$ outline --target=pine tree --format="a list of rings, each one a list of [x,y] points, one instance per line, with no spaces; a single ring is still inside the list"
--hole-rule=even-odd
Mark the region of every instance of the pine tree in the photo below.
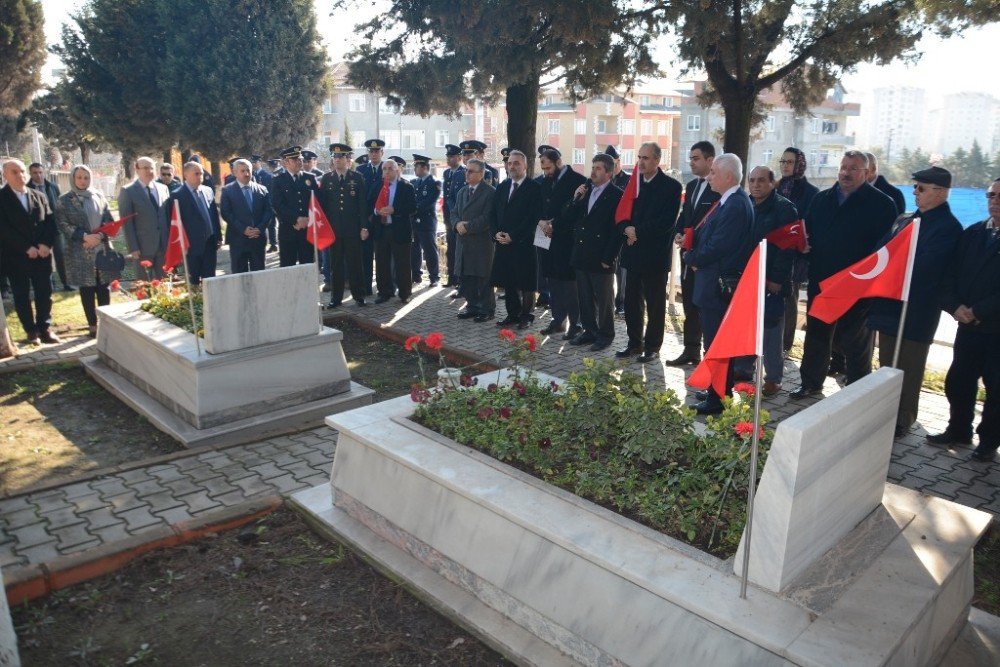
[[[965,180],[965,186],[973,188],[986,188],[992,180],[990,177],[990,163],[977,140],[974,140],[972,147],[969,152],[964,166]]]
[[[953,187],[969,187],[967,165],[969,154],[964,148],[959,147],[949,156],[943,160],[941,166],[951,171]]]
[[[46,57],[44,30],[44,19],[41,4],[36,0],[0,0],[0,73],[0,113],[10,116],[15,115],[29,105],[32,95],[41,85],[41,75]]]
[[[82,128],[67,93],[67,84],[64,79],[43,95],[36,97],[27,113],[27,118],[45,138],[49,144],[66,153],[80,150],[82,164],[88,164],[91,152],[102,150],[99,139]]]

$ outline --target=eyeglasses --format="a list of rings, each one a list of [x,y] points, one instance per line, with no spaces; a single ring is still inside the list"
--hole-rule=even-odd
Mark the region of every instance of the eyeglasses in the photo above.
[[[999,197],[1000,197],[1000,192],[987,192],[986,194],[985,192],[987,200],[988,199],[993,199]]]
[[[920,193],[930,190],[942,190],[947,189],[942,187],[922,184],[914,185],[914,191]]]

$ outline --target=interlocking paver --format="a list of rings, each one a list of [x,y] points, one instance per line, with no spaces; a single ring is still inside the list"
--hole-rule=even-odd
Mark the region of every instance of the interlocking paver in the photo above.
[[[125,493],[130,490],[122,479],[113,476],[92,482],[91,486],[105,499]]]
[[[42,514],[53,512],[62,509],[73,508],[64,498],[61,494],[46,494],[45,496],[37,497],[33,496],[30,498],[32,503],[36,505]]]
[[[158,517],[168,524],[173,525],[192,519],[192,515],[187,510],[185,505],[180,506],[153,512],[154,516]]]
[[[149,479],[144,481],[139,482],[128,485],[136,494],[139,498],[164,492],[167,489],[156,479]]]
[[[163,485],[168,489],[176,496],[182,496],[199,491],[203,488],[185,476],[183,478],[168,482]]]
[[[63,493],[63,497],[68,501],[72,502],[79,498],[94,495],[96,492],[88,481],[71,484],[61,487]]]
[[[48,530],[48,524],[43,522],[29,525],[14,530],[10,533],[14,538],[18,549],[46,543],[56,539]]]
[[[262,479],[267,480],[287,474],[283,471],[270,462],[268,462],[260,465],[251,467],[250,470],[259,475]]]
[[[107,503],[96,491],[91,490],[91,495],[77,496],[70,501],[73,505],[77,513],[84,513],[101,507],[105,507]]]
[[[148,506],[144,507],[140,507],[119,513],[118,516],[124,520],[127,525],[127,529],[131,532],[153,525],[163,523],[162,519],[152,515]]]
[[[159,480],[161,484],[183,479],[187,479],[179,468],[174,465],[170,465],[166,466],[162,466],[152,469],[148,469],[147,472],[152,476]]]
[[[235,485],[241,488],[245,496],[249,497],[266,493],[273,493],[274,487],[268,483],[263,481],[258,475],[253,476],[240,479],[234,481]]]
[[[102,528],[94,530],[93,533],[100,539],[102,543],[107,544],[118,542],[130,538],[132,535],[128,531],[126,522],[122,522]]]
[[[53,540],[46,543],[23,547],[19,545],[16,552],[28,563],[46,563],[56,559],[61,555],[57,547],[57,541]]]
[[[29,525],[38,523],[43,521],[42,516],[36,506],[32,505],[26,509],[22,509],[5,514],[4,517],[8,531],[14,530]]]
[[[64,549],[60,549],[60,553],[63,555],[67,555],[84,551],[101,545],[101,540],[96,537],[92,536],[89,541],[70,547]]]
[[[288,494],[306,487],[304,483],[297,481],[293,475],[289,474],[284,475],[267,480],[268,482],[276,487],[281,494]]]
[[[151,513],[171,508],[182,506],[185,504],[169,491],[165,490],[160,492],[146,496],[142,498],[149,505]]]
[[[219,477],[204,481],[202,485],[209,497],[213,498],[217,496],[232,492],[232,491],[239,490],[231,484],[223,477]]]
[[[221,477],[218,471],[203,462],[201,466],[186,471],[187,476],[196,484],[200,484],[209,479]]]
[[[238,480],[256,475],[252,471],[248,470],[246,466],[237,462],[225,467],[218,469],[218,472],[222,474],[228,482],[233,483]]]
[[[88,530],[87,522],[83,522],[78,524],[62,528],[51,530],[51,533],[58,539],[60,552],[68,548],[93,541],[94,537]]]
[[[147,506],[148,504],[146,501],[138,498],[135,492],[130,491],[110,498],[108,500],[114,514],[119,515],[123,512],[129,511],[138,507]]]
[[[109,505],[87,512],[81,513],[81,515],[87,522],[92,532],[112,525],[123,523],[121,519],[112,513],[112,507]]]
[[[23,565],[27,563],[27,558],[18,554],[13,551],[12,545],[10,548],[0,548],[0,568],[5,569],[15,566]]]
[[[43,513],[42,516],[47,522],[50,530],[58,529],[68,526],[85,523],[85,520],[78,515],[75,507],[71,506],[70,507],[62,508],[51,512]]]
[[[147,481],[152,479],[145,469],[139,468],[138,469],[128,470],[117,474],[116,476],[123,480],[127,485],[132,486],[137,483]]]
[[[306,453],[301,456],[301,459],[305,461],[310,465],[315,467],[320,466],[328,466],[332,464],[333,456],[324,452],[314,450],[310,452]]]
[[[203,491],[202,491],[178,497],[178,500],[182,501],[189,509],[188,511],[193,515],[222,506],[219,502],[211,498]]]

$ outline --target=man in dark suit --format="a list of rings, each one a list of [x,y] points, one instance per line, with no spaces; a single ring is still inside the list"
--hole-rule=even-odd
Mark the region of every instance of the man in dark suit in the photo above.
[[[138,277],[148,280],[163,277],[164,254],[167,246],[170,213],[166,204],[172,192],[167,186],[155,179],[156,162],[144,155],[135,160],[136,179],[121,189],[118,196],[119,215],[121,219],[127,219],[123,226],[123,230],[131,258],[137,262],[136,272]],[[142,267],[141,261],[149,261],[153,265],[148,268]]]
[[[684,235],[691,235],[704,218],[707,212],[721,196],[708,185],[707,178],[716,153],[714,147],[709,141],[699,141],[692,146],[689,155],[689,165],[695,178],[686,185],[684,203],[675,230],[674,243],[682,248],[680,272],[681,276],[681,292],[685,318],[683,324],[683,352],[676,358],[666,363],[672,366],[679,366],[687,364],[696,364],[701,360],[702,329],[699,311],[692,298],[693,296],[695,276],[693,271],[689,271],[684,257]]]
[[[456,259],[455,255],[456,241],[455,222],[452,217],[458,193],[465,184],[466,167],[462,163],[461,159],[462,153],[461,148],[455,145],[446,144],[446,157],[448,168],[444,171],[442,184],[443,202],[443,213],[446,229],[446,260],[448,267],[448,280],[445,287],[458,287],[460,275],[455,272]],[[451,296],[456,298],[460,295],[457,290]]]
[[[903,215],[905,212],[905,200],[901,191],[897,188],[889,183],[887,179],[879,173],[877,159],[873,153],[866,152],[869,163],[866,173],[867,182],[884,194],[892,199],[897,211],[897,215]]]
[[[252,165],[248,160],[240,159],[234,162],[233,170],[235,181],[223,187],[221,195],[221,216],[227,222],[226,241],[230,248],[231,269],[233,273],[264,270],[266,243],[266,230],[274,215],[269,192],[265,187],[252,180]]]
[[[897,215],[896,208],[891,199],[866,182],[867,158],[863,152],[851,150],[845,153],[840,166],[837,184],[814,197],[805,218],[810,249],[808,255],[808,305],[818,294],[821,281],[875,252],[881,239],[888,233]],[[820,393],[829,366],[834,334],[838,335],[846,360],[847,384],[853,382],[870,373],[873,350],[873,333],[867,323],[869,300],[861,300],[835,322],[828,324],[814,317],[808,316],[803,356],[800,367],[801,387],[790,395],[796,399]]]
[[[385,141],[373,138],[365,141],[364,146],[367,150],[367,161],[356,168],[365,180],[368,202],[369,216],[374,210],[374,205],[383,183],[383,175],[382,170]],[[367,295],[372,293],[371,286],[374,269],[374,236],[369,236],[362,244],[362,269]]]
[[[953,361],[945,379],[945,391],[950,407],[950,416],[947,429],[943,433],[927,437],[928,441],[939,446],[955,443],[971,444],[979,379],[983,380],[986,393],[980,422],[976,430],[980,441],[970,458],[975,461],[988,462],[993,460],[1000,445],[1000,179],[996,179],[987,192],[989,219],[973,225],[963,232],[953,259],[945,276],[942,305],[959,323],[953,350]]]
[[[611,180],[612,184],[624,191],[631,177],[631,172],[624,171],[621,165],[620,155],[613,145],[608,145],[605,150],[605,154],[609,155],[614,160],[614,173]],[[615,312],[624,315],[624,289],[627,278],[625,268],[624,270],[619,261],[615,275]]]
[[[522,330],[530,324],[536,282],[536,265],[533,241],[535,230],[542,211],[542,196],[541,185],[526,176],[527,162],[525,154],[520,151],[511,151],[508,162],[508,178],[497,188],[493,201],[491,230],[496,246],[491,278],[493,285],[503,288],[507,317],[497,323],[499,327],[515,325]]]
[[[29,171],[30,179],[27,186],[46,195],[50,210],[54,212],[56,208],[56,203],[60,195],[60,191],[57,184],[46,179],[43,165],[37,162],[29,165]],[[73,287],[68,284],[64,258],[64,244],[62,234],[56,234],[55,243],[52,249],[57,274],[62,285],[63,291],[73,291]]]
[[[469,161],[464,174],[466,183],[458,194],[453,211],[456,236],[455,259],[456,263],[455,270],[461,278],[461,289],[467,301],[466,308],[458,313],[458,319],[471,319],[479,324],[495,317],[495,294],[490,279],[494,255],[494,241],[491,233],[490,226],[495,188],[484,182],[485,162],[475,159]]]
[[[416,196],[413,186],[401,177],[402,166],[393,159],[382,162],[383,182],[375,198],[374,212],[361,239],[374,238],[377,296],[375,304],[387,302],[396,292],[403,303],[408,303],[412,289],[410,258],[412,238],[411,218],[416,213]]]
[[[202,177],[202,185],[209,188],[213,191],[213,195],[214,197],[215,185],[214,178],[212,177],[210,172],[203,168]],[[201,165],[202,160],[199,154],[193,154],[189,159],[190,162],[194,162]]]
[[[735,154],[725,153],[714,159],[707,178],[709,185],[720,197],[717,204],[706,214],[702,224],[695,230],[693,248],[686,253],[685,260],[690,270],[696,272],[692,299],[701,314],[705,350],[711,347],[723,319],[730,300],[722,292],[720,279],[732,281],[743,271],[752,251],[754,214],[753,204],[748,195],[740,186],[743,177],[741,161]],[[710,387],[704,400],[694,406],[699,414],[716,414],[722,411],[721,397]]]
[[[57,232],[54,216],[44,195],[26,186],[28,178],[23,162],[12,159],[3,164],[3,174],[6,184],[0,190],[0,266],[10,282],[16,312],[30,344],[48,343],[52,344],[61,343],[59,337],[50,331],[52,286],[50,279],[52,268],[52,250]],[[29,296],[34,291],[34,310]]]
[[[257,180],[268,189],[270,194],[273,190],[272,183],[280,168],[280,160],[277,158],[272,158],[265,161],[266,166],[262,167],[257,174]],[[267,230],[268,244],[267,253],[277,252],[276,218],[273,218]]]
[[[217,252],[222,242],[222,236],[219,212],[211,189],[202,184],[203,169],[200,163],[189,162],[183,166],[184,185],[172,194],[168,203],[168,210],[172,210],[175,201],[179,203],[180,216],[186,233],[189,245],[187,253],[187,270],[192,284],[200,284],[202,279],[216,276]]]
[[[253,163],[253,180],[266,188],[270,189],[271,182],[273,179],[273,175],[266,165],[263,156],[255,154],[250,157]]]
[[[638,196],[634,202],[631,219],[618,225],[626,239],[621,254],[621,261],[627,272],[625,291],[625,315],[628,338],[627,346],[615,354],[619,359],[637,355],[640,362],[645,363],[658,359],[663,341],[666,309],[666,280],[671,261],[670,245],[680,205],[682,186],[675,180],[666,176],[660,168],[661,148],[654,142],[646,142],[639,148],[636,168],[640,171]]]
[[[542,183],[543,199],[542,219],[539,223],[544,234],[552,240],[548,249],[536,248],[540,270],[550,294],[550,302],[552,317],[550,324],[539,332],[546,336],[565,332],[564,339],[573,341],[582,330],[580,323],[580,307],[577,292],[575,271],[571,264],[571,256],[573,248],[573,218],[567,215],[566,208],[579,188],[587,183],[587,179],[567,165],[562,165],[560,151],[548,147],[540,156],[540,163],[544,178]]]
[[[436,205],[441,193],[441,186],[430,174],[430,157],[414,154],[413,159],[414,170],[416,177],[410,182],[415,188],[417,212],[413,219],[413,241],[411,253],[411,264],[413,283],[420,284],[422,277],[421,264],[425,261],[431,287],[436,286],[439,280],[439,259],[436,241],[437,219]]]
[[[334,143],[329,146],[333,160],[333,170],[325,174],[321,180],[319,199],[335,234],[335,241],[327,250],[331,273],[331,298],[328,308],[335,308],[341,305],[344,293],[345,279],[350,288],[352,297],[358,306],[366,306],[366,287],[362,277],[362,232],[370,215],[366,185],[363,176],[350,168],[353,149],[348,144]]]
[[[623,192],[612,183],[614,160],[606,154],[598,154],[593,159],[590,181],[580,185],[567,205],[566,214],[573,226],[573,239],[570,263],[575,270],[581,323],[584,330],[570,341],[575,345],[591,344],[590,351],[600,351],[610,346],[615,336],[614,319],[614,272],[624,237],[616,227],[614,216]]]
[[[315,174],[302,172],[301,147],[293,146],[283,150],[281,154],[285,170],[273,178],[270,194],[275,214],[278,221],[279,257],[280,266],[292,266],[297,264],[312,263],[314,259],[314,248],[306,239],[308,220],[308,210],[312,193],[318,191],[319,186]]]

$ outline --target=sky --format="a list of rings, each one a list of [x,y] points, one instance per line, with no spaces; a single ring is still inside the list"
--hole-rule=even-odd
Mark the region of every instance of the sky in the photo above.
[[[895,84],[923,87],[928,90],[928,108],[933,108],[943,94],[971,91],[997,94],[997,84],[984,58],[985,54],[995,54],[1000,38],[1000,23],[969,30],[960,37],[944,40],[931,36],[923,38],[917,47],[925,53],[916,64],[895,63],[884,67],[861,65],[856,73],[848,75],[843,82],[848,94],[848,100],[864,104],[870,100],[870,93],[876,87]],[[352,34],[345,40],[344,27],[362,20],[367,20],[386,4],[385,0],[360,3],[358,8],[331,16],[332,0],[315,0],[319,29],[334,60],[340,59],[353,45]],[[59,39],[61,24],[84,4],[84,0],[42,0],[45,13],[47,38],[50,43]],[[676,78],[677,65],[670,62],[671,47],[668,38],[655,45],[661,68],[669,78]],[[58,63],[52,56],[46,72],[47,76]]]

